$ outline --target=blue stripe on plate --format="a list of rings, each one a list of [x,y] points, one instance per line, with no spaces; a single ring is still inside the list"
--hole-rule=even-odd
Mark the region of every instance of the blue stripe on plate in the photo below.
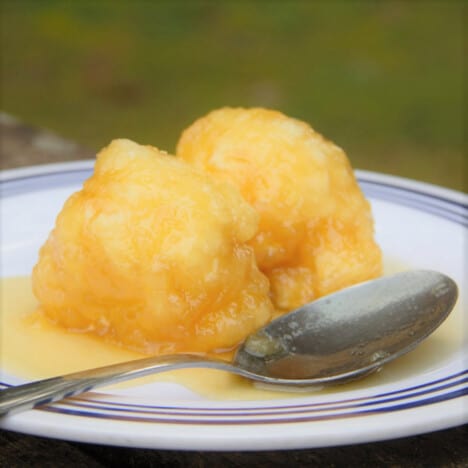
[[[444,394],[431,396],[427,398],[419,400],[401,403],[383,408],[362,409],[347,412],[309,415],[285,417],[265,418],[247,419],[240,417],[236,419],[225,414],[220,419],[196,418],[190,419],[177,417],[172,418],[153,416],[145,416],[125,415],[113,413],[109,414],[100,412],[86,411],[74,408],[64,408],[53,406],[45,408],[44,411],[83,417],[103,419],[110,419],[116,421],[135,422],[194,425],[255,425],[297,423],[331,420],[366,416],[389,412],[400,411],[443,402],[468,395],[468,386],[463,388],[454,390]]]
[[[100,394],[92,393],[88,398],[78,397],[57,403],[53,408],[54,412],[67,412],[71,409],[77,411],[80,407],[82,412],[93,413],[97,411],[134,414],[132,415],[150,414],[160,417],[183,417],[190,418],[203,416],[213,418],[224,417],[262,417],[275,415],[279,416],[283,414],[292,415],[346,410],[385,404],[381,410],[394,405],[386,405],[390,403],[399,402],[400,407],[407,400],[432,398],[434,394],[463,385],[462,389],[468,388],[468,369],[453,375],[408,388],[379,394],[369,397],[363,397],[333,401],[295,405],[280,406],[224,408],[169,406],[162,406],[109,402],[100,398]],[[51,411],[51,406],[40,410]]]
[[[444,200],[438,197],[413,191],[410,192],[397,186],[391,187],[387,186],[383,187],[367,181],[360,181],[361,188],[368,197],[392,202],[402,206],[405,206],[429,213],[456,223],[468,227],[468,210],[467,205],[450,200]],[[418,195],[410,195],[415,192]]]
[[[367,196],[391,202],[423,211],[468,227],[468,204],[448,199],[419,190],[401,187],[395,184],[376,182],[360,176],[358,180],[362,189]],[[86,169],[79,168],[75,169],[67,169],[15,177],[2,182],[1,194],[3,198],[14,196],[30,192],[79,184],[92,175],[92,168]]]
[[[279,411],[284,410],[290,411],[292,409],[304,409],[309,410],[315,408],[332,405],[355,403],[375,402],[388,397],[399,396],[404,399],[408,393],[415,392],[425,389],[425,393],[429,393],[433,391],[431,387],[442,384],[446,384],[450,381],[456,379],[462,382],[465,380],[463,376],[468,376],[468,369],[452,375],[441,378],[422,384],[406,388],[364,397],[352,398],[334,401],[318,402],[303,404],[273,405],[264,408],[268,410],[275,410]],[[82,397],[75,397],[74,401],[81,400],[91,403],[103,404],[128,408],[129,410],[143,408],[141,409],[154,410],[177,411],[189,411],[215,412],[219,410],[211,407],[196,407],[170,406],[166,405],[162,406],[155,405],[114,402],[106,400],[102,393],[94,393],[95,399],[90,399]],[[235,408],[223,408],[223,411],[235,412],[240,411],[244,412],[253,411],[259,411],[258,407],[253,408],[249,407],[237,407]]]
[[[408,194],[412,194],[416,196],[426,197],[431,196],[429,197],[435,201],[443,203],[449,203],[452,205],[458,206],[461,209],[468,210],[468,203],[460,202],[453,200],[448,201],[446,197],[441,196],[433,194],[429,195],[426,191],[414,188],[402,187],[396,184],[386,183],[381,181],[377,182],[372,180],[366,179],[365,176],[359,176],[358,181],[372,187],[372,186],[382,188],[380,189],[385,189],[393,190],[397,189],[404,192]]]
[[[62,403],[68,408],[72,407],[87,408],[94,411],[125,412],[133,414],[148,414],[170,416],[184,416],[188,417],[203,416],[214,417],[239,416],[267,416],[271,415],[312,413],[328,411],[339,411],[398,402],[424,397],[463,385],[467,389],[468,377],[422,391],[413,392],[400,396],[388,398],[376,398],[372,399],[364,398],[331,402],[324,402],[316,404],[277,407],[233,408],[228,409],[224,408],[195,408],[169,407],[145,405],[129,405],[96,400],[72,399]]]
[[[457,379],[462,382],[465,381],[464,376],[468,376],[468,368],[454,374],[421,384],[405,388],[363,397],[351,398],[342,400],[321,402],[315,402],[304,404],[273,405],[266,407],[269,410],[275,410],[303,408],[312,408],[330,405],[365,402],[369,402],[398,395],[404,397],[408,393],[426,389],[425,394],[432,391],[431,387],[447,383],[452,380]],[[115,402],[105,400],[106,393],[93,392],[92,395],[99,398],[98,403],[117,406],[121,406],[131,408],[139,408],[157,410],[166,410],[201,411],[206,412],[217,411],[217,408],[207,407],[198,407],[194,409],[193,407],[174,406],[162,405],[164,406],[142,404]],[[223,411],[248,411],[250,410],[257,411],[259,408],[243,407],[238,406],[235,408],[223,408]],[[74,401],[82,400],[86,402],[96,402],[96,400],[90,400],[82,396],[75,396]],[[4,382],[0,382],[0,385],[5,389],[13,386]]]
[[[60,188],[80,184],[92,175],[92,168],[88,169],[74,169],[62,170],[58,172],[46,172],[39,174],[34,174],[15,177],[1,182],[1,197],[5,198],[19,195],[36,191],[48,190],[52,188]]]

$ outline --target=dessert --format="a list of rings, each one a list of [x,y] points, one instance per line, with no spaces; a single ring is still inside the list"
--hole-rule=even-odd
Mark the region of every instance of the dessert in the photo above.
[[[249,242],[253,247],[259,268],[270,279],[273,302],[279,309],[290,310],[319,297],[355,283],[373,278],[381,274],[382,263],[380,250],[374,239],[373,221],[369,204],[358,186],[348,159],[343,150],[324,138],[305,123],[275,111],[263,109],[222,108],[199,119],[184,131],[178,143],[176,153],[178,157],[220,181],[228,182],[239,190],[243,197],[258,213],[260,220],[258,232]]]
[[[83,188],[68,199],[58,217],[54,228],[40,252],[38,262],[33,271],[33,289],[44,315],[69,330],[96,334],[125,347],[149,354],[190,351],[195,352],[209,352],[234,347],[249,334],[269,321],[273,313],[268,280],[257,268],[252,247],[247,244],[257,232],[258,215],[235,189],[150,146],[142,146],[128,140],[115,140],[98,154],[94,174],[84,184]]]
[[[148,354],[183,352],[219,352],[234,348],[251,333],[267,323],[275,313],[293,309],[319,297],[355,283],[378,276],[381,272],[381,252],[375,241],[370,206],[359,187],[345,153],[304,123],[272,110],[224,108],[210,113],[184,131],[177,146],[177,158],[153,147],[139,145],[129,140],[115,140],[98,154],[94,174],[65,204],[48,239],[42,248],[32,276],[33,290],[45,316],[68,330],[98,335],[124,347]]]

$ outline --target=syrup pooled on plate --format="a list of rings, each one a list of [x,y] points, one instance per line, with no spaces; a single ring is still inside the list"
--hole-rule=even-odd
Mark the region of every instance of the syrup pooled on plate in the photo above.
[[[92,335],[84,333],[74,333],[54,324],[37,311],[37,302],[31,292],[31,279],[27,277],[14,277],[1,280],[1,353],[2,372],[15,376],[22,380],[36,380],[139,358],[142,354],[130,351]],[[321,392],[339,392],[380,385],[411,377],[425,372],[438,366],[460,348],[463,338],[463,318],[460,304],[455,307],[448,318],[434,334],[413,351],[385,366],[382,371],[358,381],[321,390]],[[250,381],[226,372],[207,369],[184,369],[146,377],[110,387],[124,388],[130,393],[133,387],[154,382],[170,382],[179,384],[206,398],[224,400],[258,400],[276,398],[291,398],[305,393],[287,393],[270,388],[260,388]],[[157,389],[150,386],[147,391],[153,397]],[[388,272],[396,272],[397,268],[393,266]]]

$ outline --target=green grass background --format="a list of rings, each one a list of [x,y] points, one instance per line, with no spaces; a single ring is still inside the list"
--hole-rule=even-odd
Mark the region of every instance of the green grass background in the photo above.
[[[1,47],[2,56],[1,102],[3,110],[36,125],[46,127],[97,150],[115,137],[126,137],[173,152],[180,132],[196,118],[220,106],[261,106],[273,108],[308,122],[316,129],[345,149],[354,167],[408,177],[464,190],[463,113],[464,28],[466,24],[466,8],[463,1],[266,1],[177,1],[100,1],[4,0],[2,4]]]

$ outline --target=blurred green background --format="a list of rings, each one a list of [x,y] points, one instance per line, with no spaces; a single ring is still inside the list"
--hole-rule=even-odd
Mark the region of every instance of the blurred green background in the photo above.
[[[49,128],[80,143],[98,149],[116,137],[126,137],[173,152],[180,132],[195,119],[212,109],[224,106],[262,106],[278,109],[289,115],[308,121],[314,128],[345,149],[354,167],[414,178],[458,189],[464,189],[463,120],[463,35],[465,6],[463,1],[201,1],[101,1],[3,0],[2,5],[2,66],[1,97],[3,110],[33,124]]]

